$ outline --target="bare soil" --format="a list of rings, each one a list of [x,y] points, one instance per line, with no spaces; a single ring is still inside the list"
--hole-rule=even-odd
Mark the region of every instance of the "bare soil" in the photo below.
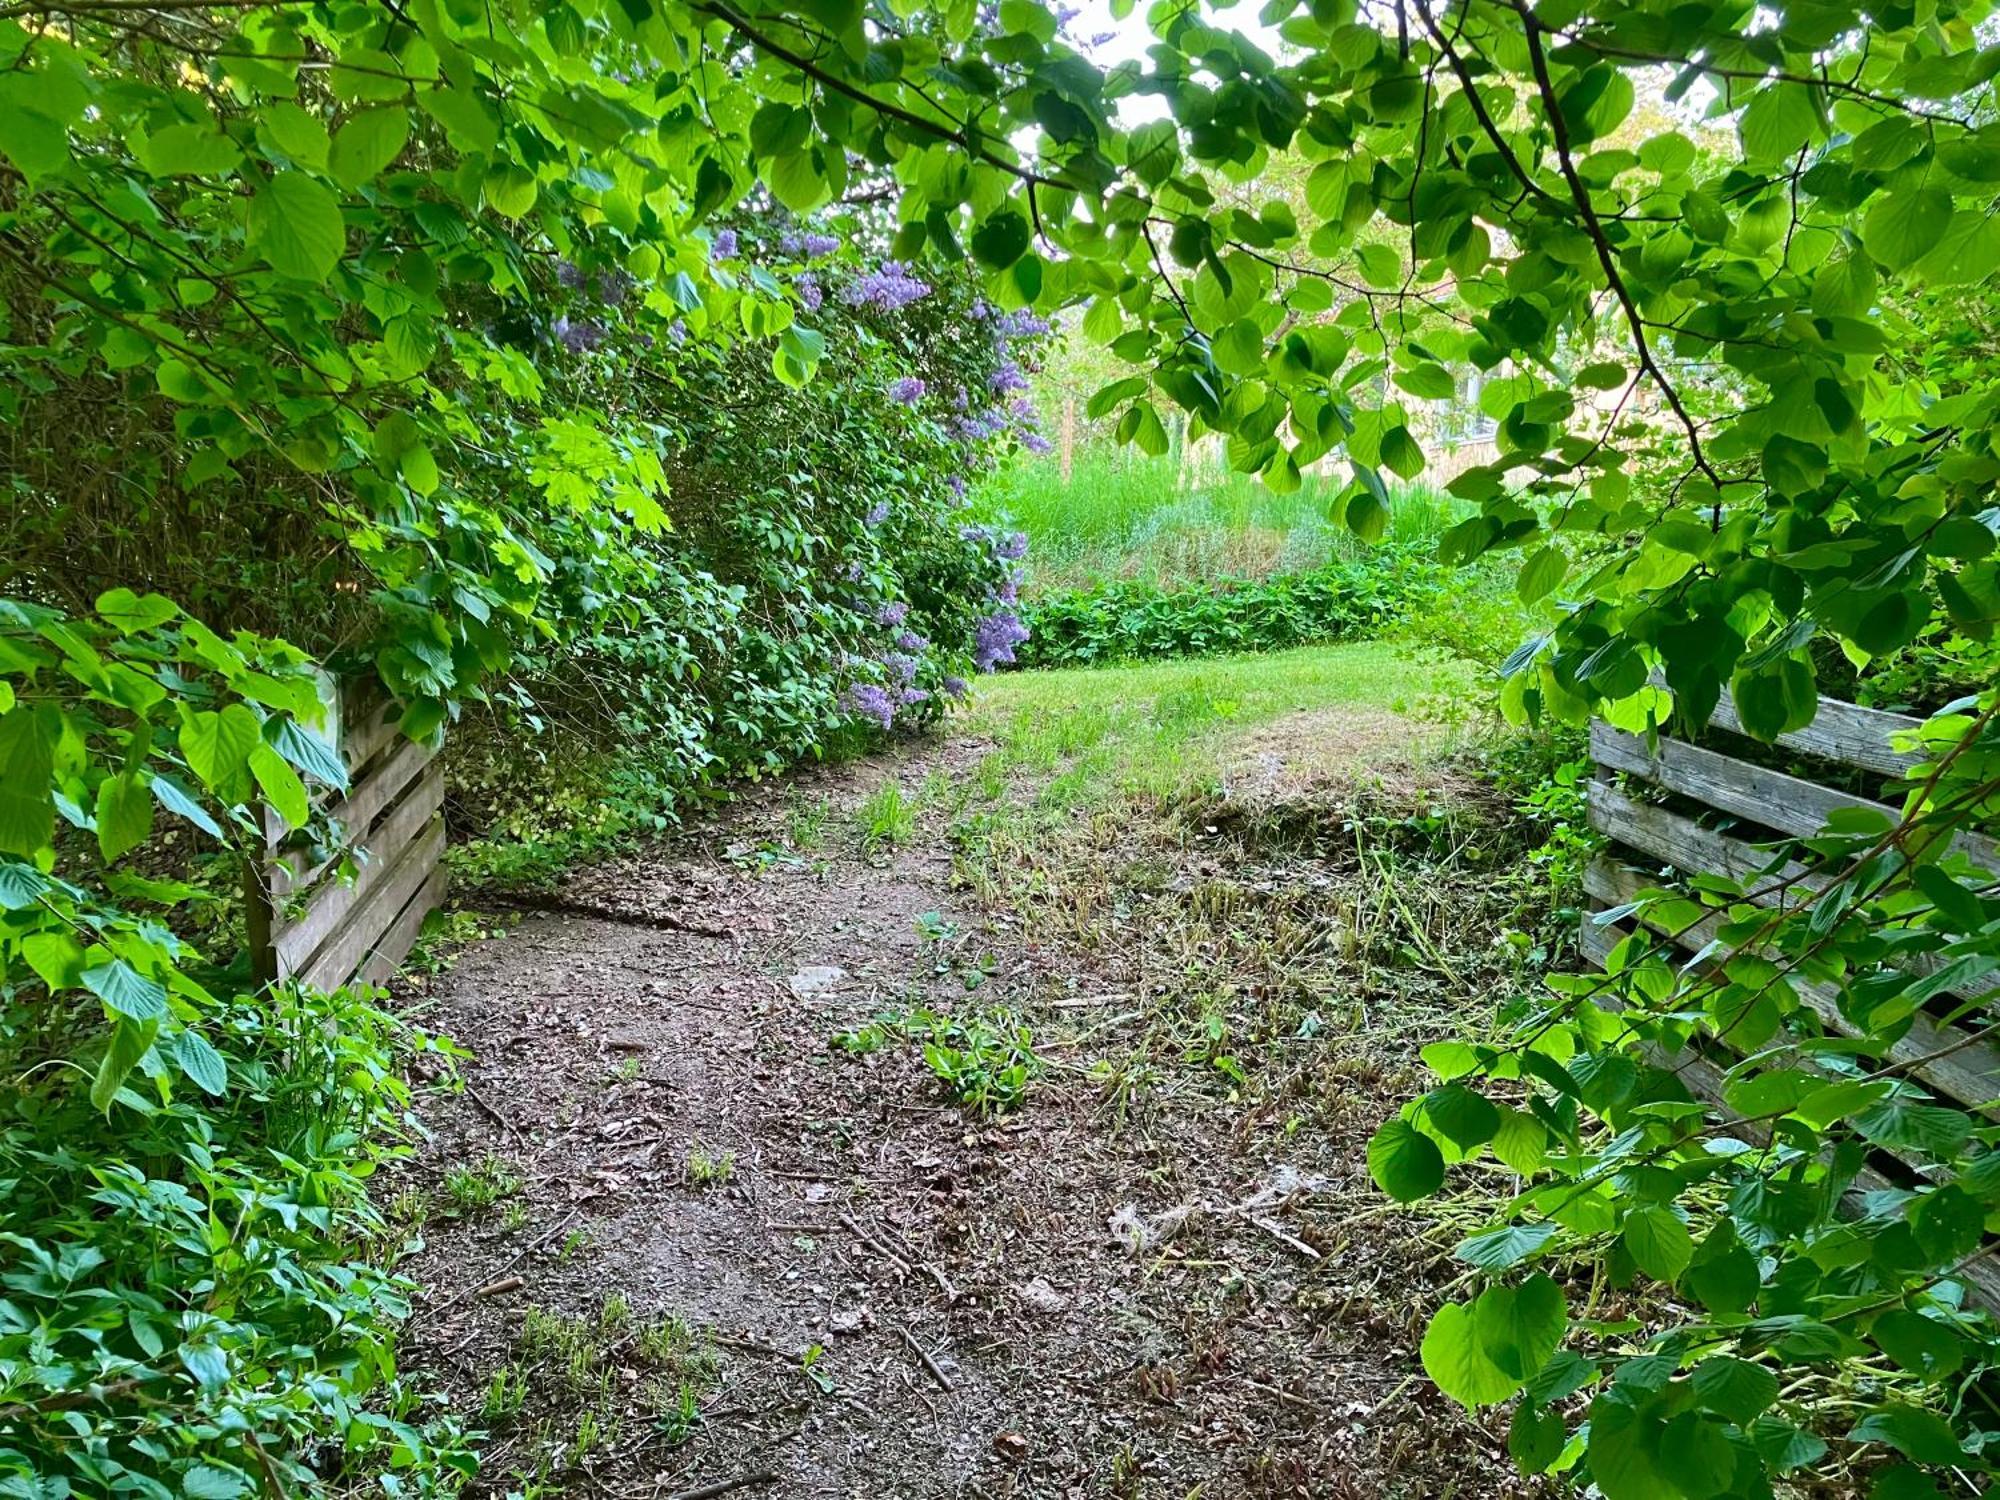
[[[726,811],[631,860],[585,872],[501,939],[475,944],[430,989],[424,1020],[468,1049],[463,1091],[440,1090],[426,1107],[431,1140],[401,1185],[414,1249],[400,1267],[423,1287],[407,1353],[489,1437],[479,1492],[627,1496],[863,1497],[1468,1498],[1531,1493],[1506,1462],[1503,1440],[1430,1389],[1414,1357],[1424,1319],[1458,1269],[1446,1255],[1458,1234],[1383,1200],[1363,1167],[1366,1136],[1415,1086],[1414,1049],[1493,982],[1452,945],[1464,888],[1398,918],[1355,828],[1372,793],[1350,775],[1357,758],[1407,756],[1416,729],[1384,714],[1346,727],[1318,720],[1260,730],[1238,746],[1239,794],[1315,808],[1320,841],[1274,847],[1231,832],[1229,788],[1214,808],[1080,811],[1067,872],[973,849],[944,789],[967,786],[985,746],[937,742],[754,790]],[[988,1115],[950,1098],[917,1043],[870,1021],[925,1011],[1030,1027],[1041,1070],[1018,1110]],[[633,1330],[664,1314],[686,1321],[716,1355],[691,1381],[692,1425],[665,1410],[682,1369],[661,1374]],[[888,777],[923,805],[903,843],[864,851],[850,812]],[[530,1309],[573,1316],[597,1341],[567,1372],[523,1331]],[[448,1173],[490,1160],[520,1175],[519,1190],[486,1207],[454,1203]],[[831,805],[820,846],[786,832],[821,797]],[[519,1411],[487,1396],[497,1371],[527,1388]],[[1376,823],[1414,838],[1402,813]]]

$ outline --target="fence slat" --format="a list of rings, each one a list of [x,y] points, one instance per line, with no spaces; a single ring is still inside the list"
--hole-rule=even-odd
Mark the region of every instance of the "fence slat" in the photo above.
[[[425,918],[442,903],[447,879],[446,869],[439,863],[355,969],[353,980],[360,983],[379,984],[391,978],[416,941]]]
[[[378,816],[429,762],[435,751],[418,742],[404,740],[376,767],[352,783],[349,795],[329,808],[329,816],[340,823],[349,842],[364,845]],[[298,850],[274,859],[271,868],[273,894],[280,897],[294,894],[312,885],[335,861],[328,860],[308,866],[308,854]]]
[[[436,815],[418,838],[403,848],[399,857],[386,867],[386,874],[351,911],[348,919],[311,960],[300,976],[309,987],[332,988],[346,981],[383,942],[383,935],[407,907],[412,897],[439,873],[438,861],[446,839],[441,815]]]
[[[1745,883],[1760,879],[1773,886],[1785,881],[1809,891],[1826,883],[1797,861],[1785,861],[1773,871],[1774,855],[1733,837],[1700,827],[1693,820],[1660,805],[1640,802],[1606,782],[1592,781],[1587,788],[1588,816],[1591,827],[1617,842],[1636,848],[1685,873],[1705,873]]]
[[[277,923],[272,937],[281,963],[287,972],[296,973],[307,967],[314,955],[397,863],[400,852],[424,831],[426,823],[442,804],[443,787],[442,770],[434,764],[398,806],[364,837],[359,846],[374,856],[361,866],[351,885],[328,880],[307,898],[304,911],[296,919]]]
[[[1800,838],[1818,835],[1834,812],[1867,811],[1885,818],[1885,827],[1895,825],[1901,814],[1887,805],[1664,736],[1654,748],[1641,738],[1594,720],[1590,732],[1590,753],[1600,764],[1641,777],[1715,808]],[[1954,837],[1951,847],[2000,872],[2000,846],[1977,834],[1962,833]]]
[[[1975,1040],[1958,1026],[1941,1026],[1921,1013],[1912,1017],[1910,1029],[1888,1052],[1886,1061],[1907,1065],[1926,1058],[1911,1069],[1912,1075],[1948,1096],[1990,1115],[2000,1116],[2000,1051]],[[1590,895],[1611,905],[1621,905],[1662,882],[1600,855],[1586,870],[1585,889]],[[1792,989],[1832,1032],[1851,1037],[1861,1034],[1840,1012],[1837,990],[1795,973],[1788,976]],[[1671,937],[1681,948],[1695,952],[1712,940],[1727,914],[1716,911],[1678,932],[1667,932],[1657,920],[1634,914],[1652,930]]]
[[[1812,723],[1803,729],[1780,734],[1776,743],[1803,753],[1898,777],[1926,759],[1922,754],[1895,751],[1891,744],[1891,735],[1921,726],[1921,719],[1823,698]],[[1745,733],[1731,696],[1725,689],[1710,722],[1734,733]]]

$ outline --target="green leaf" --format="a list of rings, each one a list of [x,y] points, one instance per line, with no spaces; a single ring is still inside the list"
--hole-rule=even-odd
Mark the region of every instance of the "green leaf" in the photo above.
[[[1003,209],[988,216],[973,233],[970,243],[973,253],[982,264],[997,269],[1009,267],[1026,252],[1032,240],[1032,230],[1026,218],[1011,209]]]
[[[1762,668],[1739,670],[1731,680],[1730,692],[1743,726],[1752,737],[1770,744],[1782,734],[1805,728],[1814,720],[1820,703],[1811,665],[1799,655],[1787,655]]]
[[[126,1078],[150,1049],[159,1029],[156,1018],[139,1021],[121,1019],[113,1028],[106,1051],[92,1080],[90,1098],[94,1107],[107,1114]]]
[[[228,805],[244,801],[249,792],[249,762],[252,751],[262,744],[260,723],[255,713],[243,704],[230,704],[220,711],[196,711],[185,713],[179,735],[180,749],[189,766],[202,783]]]
[[[1914,264],[1947,233],[1954,214],[1953,198],[1945,189],[1934,187],[1909,187],[1878,200],[1863,220],[1861,231],[1862,245],[1877,261],[1893,270]]]
[[[263,255],[277,275],[312,282],[324,282],[338,263],[345,249],[345,227],[338,201],[324,185],[302,171],[288,168],[277,173],[257,192],[248,210],[247,235],[249,244]]]
[[[1567,1441],[1567,1425],[1559,1413],[1539,1407],[1526,1399],[1517,1405],[1510,1423],[1508,1450],[1520,1472],[1527,1476],[1545,1472],[1559,1457]]]
[[[259,122],[260,139],[268,137],[267,143],[296,165],[318,171],[326,168],[330,150],[330,139],[325,125],[319,117],[290,101],[281,101],[268,106]]]
[[[100,853],[107,862],[115,862],[126,853],[144,843],[150,837],[154,802],[148,786],[149,778],[139,773],[124,773],[105,777],[99,788],[94,811]]]
[[[1566,1303],[1561,1288],[1548,1276],[1537,1272],[1517,1287],[1492,1287],[1473,1304],[1474,1330],[1484,1357],[1518,1384],[1538,1372],[1559,1347],[1567,1322]]]
[[[167,993],[163,985],[139,972],[123,959],[114,959],[83,970],[80,976],[82,986],[95,994],[113,1011],[136,1021],[155,1020],[166,1013]]]
[[[386,169],[402,151],[408,139],[409,120],[407,111],[399,105],[369,109],[353,115],[333,136],[328,166],[335,179],[350,189],[360,187]]]
[[[1520,1388],[1522,1381],[1499,1368],[1484,1352],[1476,1335],[1474,1305],[1447,1304],[1439,1308],[1429,1324],[1419,1351],[1423,1368],[1440,1390],[1469,1410],[1503,1400]]]
[[[1403,479],[1415,479],[1422,471],[1425,465],[1424,454],[1406,427],[1398,423],[1384,432],[1379,441],[1380,463]]]
[[[1501,1123],[1497,1108],[1481,1094],[1461,1084],[1453,1083],[1432,1091],[1423,1099],[1423,1110],[1430,1123],[1462,1150],[1470,1151],[1492,1139]]]
[[[469,88],[448,87],[418,93],[417,102],[445,130],[448,141],[458,150],[468,153],[480,153],[492,151],[500,140],[498,123],[483,101]]]
[[[1727,1355],[1712,1355],[1696,1366],[1692,1373],[1692,1383],[1699,1405],[1742,1426],[1747,1426],[1749,1419],[1775,1404],[1779,1391],[1778,1378],[1763,1366]]]
[[[1848,1435],[1851,1441],[1882,1443],[1894,1448],[1916,1463],[1945,1467],[1964,1463],[1967,1457],[1952,1429],[1937,1414],[1922,1408],[1892,1402],[1879,1408],[1861,1421]]]
[[[525,217],[533,208],[539,196],[539,185],[535,174],[520,166],[506,164],[493,166],[485,176],[482,190],[486,203],[497,212],[507,217],[517,219]]]
[[[54,800],[51,782],[59,721],[53,710],[18,704],[0,717],[0,852],[33,855],[48,846],[53,835]]]
[[[205,1092],[218,1097],[227,1090],[228,1071],[225,1059],[203,1036],[192,1030],[183,1030],[175,1037],[172,1048],[174,1059],[186,1076]]]
[[[1436,1144],[1403,1119],[1392,1119],[1384,1124],[1371,1139],[1367,1151],[1367,1163],[1373,1180],[1388,1195],[1400,1202],[1412,1202],[1436,1192],[1444,1182],[1444,1166],[1442,1156]]]
[[[148,172],[155,176],[216,175],[231,172],[241,162],[241,154],[234,141],[212,122],[206,125],[187,123],[168,126],[135,143],[135,154]]]
[[[52,993],[80,987],[85,951],[76,938],[66,932],[48,931],[31,934],[22,940],[22,956]]]
[[[1509,1269],[1534,1255],[1559,1232],[1559,1225],[1547,1222],[1531,1225],[1510,1225],[1476,1234],[1463,1240],[1454,1251],[1456,1257],[1490,1272],[1497,1272]]]
[[[147,593],[143,597],[126,587],[116,587],[99,595],[94,604],[98,614],[122,634],[128,635],[160,626],[179,615],[179,609],[172,601],[157,593]]]
[[[1668,1208],[1661,1205],[1648,1205],[1635,1210],[1627,1216],[1621,1236],[1622,1244],[1640,1270],[1662,1282],[1671,1283],[1677,1280],[1692,1260],[1694,1247],[1686,1225]]]
[[[306,790],[297,773],[274,749],[260,740],[249,753],[249,765],[256,781],[272,807],[290,828],[301,828],[310,818],[310,805]]]
[[[1559,547],[1552,544],[1538,549],[1522,566],[1516,584],[1517,595],[1523,603],[1532,605],[1551,594],[1562,582],[1569,570],[1569,556]]]
[[[1811,140],[1819,121],[1806,86],[1781,80],[1768,85],[1752,98],[1739,120],[1739,129],[1746,162],[1775,163],[1795,155]]]
[[[68,133],[63,123],[35,109],[35,74],[23,72],[0,74],[0,156],[6,157],[33,184],[61,174],[72,164]]]

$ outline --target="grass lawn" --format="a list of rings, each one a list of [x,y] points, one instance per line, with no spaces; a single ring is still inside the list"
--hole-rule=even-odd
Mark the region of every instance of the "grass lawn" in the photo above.
[[[1385,712],[1404,713],[1427,695],[1473,693],[1472,672],[1462,664],[1422,659],[1407,648],[1378,641],[1303,648],[1282,652],[1093,668],[1009,673],[981,680],[975,705],[960,723],[964,732],[993,738],[1000,748],[987,759],[996,778],[1012,768],[1045,773],[1068,761],[1068,766],[1041,794],[1046,806],[1093,800],[1114,785],[1161,795],[1212,775],[1230,744],[1249,730],[1303,711],[1337,743],[1342,708],[1377,725]]]

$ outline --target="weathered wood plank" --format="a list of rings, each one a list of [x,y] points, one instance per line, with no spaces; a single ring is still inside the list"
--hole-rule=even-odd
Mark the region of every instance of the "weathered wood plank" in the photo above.
[[[1826,878],[1813,873],[1799,861],[1785,860],[1773,870],[1774,852],[1699,826],[1693,820],[1662,806],[1641,802],[1603,781],[1592,781],[1586,789],[1589,826],[1610,838],[1646,853],[1684,873],[1704,873],[1761,886],[1775,886],[1789,881],[1788,900],[1794,889],[1805,895],[1826,884]]]
[[[399,856],[384,866],[385,874],[352,909],[348,917],[298,972],[302,982],[316,988],[332,988],[347,980],[377,946],[398,915],[404,911],[412,896],[436,874],[445,839],[442,815],[436,815],[419,837],[402,849]]]
[[[443,769],[434,763],[408,794],[371,832],[362,849],[373,856],[362,864],[351,885],[328,880],[306,898],[303,912],[274,926],[273,941],[284,973],[298,973],[375,887],[385,880],[406,846],[423,832],[428,819],[443,805]]]
[[[366,846],[377,818],[431,760],[435,752],[419,742],[403,740],[394,747],[389,755],[354,782],[348,796],[327,810],[344,828],[349,846]],[[292,895],[312,885],[335,861],[329,860],[309,865],[307,852],[297,850],[279,857],[271,866],[271,889],[278,898]]]
[[[1922,720],[1822,697],[1814,721],[1804,729],[1782,733],[1775,742],[1805,754],[1854,766],[1898,778],[1926,758],[1921,754],[1898,752],[1891,745],[1891,735],[1919,727]],[[1738,734],[1746,733],[1729,692],[1725,689],[1710,722]]]
[[[372,679],[359,679],[344,686],[342,696],[341,751],[352,776],[358,777],[374,757],[394,740],[399,732],[399,714],[393,701],[382,687]]]
[[[358,983],[381,984],[392,978],[419,936],[425,918],[442,903],[447,881],[447,871],[440,863],[432,872],[355,969],[351,980]]]
[[[1723,1070],[1692,1049],[1681,1060],[1663,1059],[1662,1065],[1673,1068],[1689,1091],[1729,1113],[1722,1099]],[[2000,1259],[1992,1253],[1962,1269],[1957,1276],[1966,1285],[1970,1299],[1990,1311],[2000,1310]],[[1614,947],[1630,934],[1612,925],[1599,925],[1585,917],[1579,943],[1586,956],[1601,967]],[[1863,1210],[1863,1194],[1897,1186],[1880,1172],[1864,1166],[1842,1200],[1842,1207],[1850,1216],[1859,1217]],[[1731,1133],[1760,1146],[1770,1138],[1767,1130],[1736,1119],[1730,1126]]]
[[[2000,1117],[2000,1051],[1974,1040],[1960,1027],[1940,1025],[1921,1013],[1913,1018],[1909,1032],[1887,1052],[1887,1061],[1905,1065],[1926,1058],[1911,1069],[1912,1076],[1965,1107]],[[1659,880],[1600,855],[1586,870],[1585,887],[1588,894],[1615,907],[1634,900],[1642,890],[1659,886]],[[1791,987],[1829,1030],[1844,1036],[1855,1037],[1861,1032],[1841,1014],[1836,990],[1796,973],[1790,976]],[[1679,932],[1668,932],[1659,921],[1644,918],[1649,929],[1672,937],[1681,948],[1696,952],[1713,940],[1724,919],[1722,913],[1711,914]],[[1602,925],[1586,919],[1587,925],[1603,932]]]
[[[1836,811],[1863,811],[1879,815],[1891,827],[1900,816],[1896,808],[1667,737],[1650,747],[1644,739],[1593,720],[1590,732],[1591,756],[1601,764],[1640,777],[1715,808],[1804,839],[1819,834]],[[1989,868],[2000,870],[2000,847],[1980,835],[1965,833],[1955,836],[1952,846]]]

